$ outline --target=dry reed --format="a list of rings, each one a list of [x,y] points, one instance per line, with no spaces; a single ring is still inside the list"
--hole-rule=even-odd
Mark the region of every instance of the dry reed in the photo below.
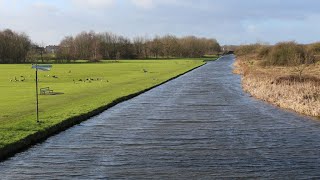
[[[302,79],[295,74],[294,70],[288,67],[263,67],[258,65],[259,61],[253,61],[243,60],[243,57],[239,57],[234,65],[235,67],[234,72],[242,75],[242,85],[244,90],[259,99],[269,102],[282,108],[290,109],[303,114],[313,116],[320,117],[320,65],[318,64],[312,67],[308,67]]]

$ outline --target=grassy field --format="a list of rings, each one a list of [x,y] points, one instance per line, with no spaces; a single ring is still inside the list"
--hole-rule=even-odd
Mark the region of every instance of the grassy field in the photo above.
[[[187,59],[183,60],[129,60],[116,62],[95,64],[55,64],[50,72],[39,72],[39,88],[49,87],[58,95],[41,95],[39,100],[40,102],[40,124],[36,123],[35,112],[35,71],[31,69],[31,65],[0,65],[0,148],[19,140],[31,134],[43,130],[68,118],[89,112],[97,108],[107,104],[120,97],[135,93],[161,83],[171,78],[202,64],[204,62],[200,60]]]

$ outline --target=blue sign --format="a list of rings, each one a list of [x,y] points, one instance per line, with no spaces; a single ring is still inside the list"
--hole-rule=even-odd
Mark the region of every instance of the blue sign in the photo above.
[[[52,67],[52,65],[32,65],[32,69],[35,69],[43,71],[50,71]]]

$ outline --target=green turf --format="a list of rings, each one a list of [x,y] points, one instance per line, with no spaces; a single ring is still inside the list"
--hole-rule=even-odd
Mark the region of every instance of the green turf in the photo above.
[[[180,60],[129,60],[109,63],[89,64],[55,64],[50,72],[39,71],[39,88],[48,87],[61,95],[40,95],[40,116],[41,124],[36,123],[35,114],[35,71],[31,69],[31,65],[0,65],[0,148],[25,137],[37,131],[43,130],[68,118],[88,112],[107,104],[120,97],[135,93],[160,83],[202,64],[204,61],[190,59]],[[85,79],[95,79],[88,81]],[[146,74],[143,69],[148,71]],[[59,78],[53,78],[54,75]],[[25,78],[24,82],[20,81]]]

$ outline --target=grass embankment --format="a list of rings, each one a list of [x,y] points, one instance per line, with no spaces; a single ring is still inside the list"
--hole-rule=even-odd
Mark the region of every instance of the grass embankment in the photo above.
[[[265,66],[265,62],[255,55],[249,56],[237,56],[234,72],[242,75],[242,83],[243,89],[255,97],[271,103],[277,106],[295,111],[307,115],[320,117],[320,62],[306,66],[304,64],[293,66]],[[299,74],[299,69],[304,69],[301,77]]]
[[[41,124],[37,123],[35,117],[35,72],[31,69],[31,65],[0,65],[0,145],[0,149],[27,137],[35,133],[43,131],[64,121],[69,118],[85,114],[108,104],[121,97],[127,96],[147,89],[203,64],[203,61],[186,59],[180,60],[163,60],[159,61],[155,60],[129,60],[110,63],[90,64],[55,64],[50,72],[39,72],[39,88],[48,87],[58,94],[56,95],[40,95],[40,116]]]
[[[205,55],[204,57],[203,55],[204,61],[204,62],[208,62],[217,60],[220,56],[218,55]]]

